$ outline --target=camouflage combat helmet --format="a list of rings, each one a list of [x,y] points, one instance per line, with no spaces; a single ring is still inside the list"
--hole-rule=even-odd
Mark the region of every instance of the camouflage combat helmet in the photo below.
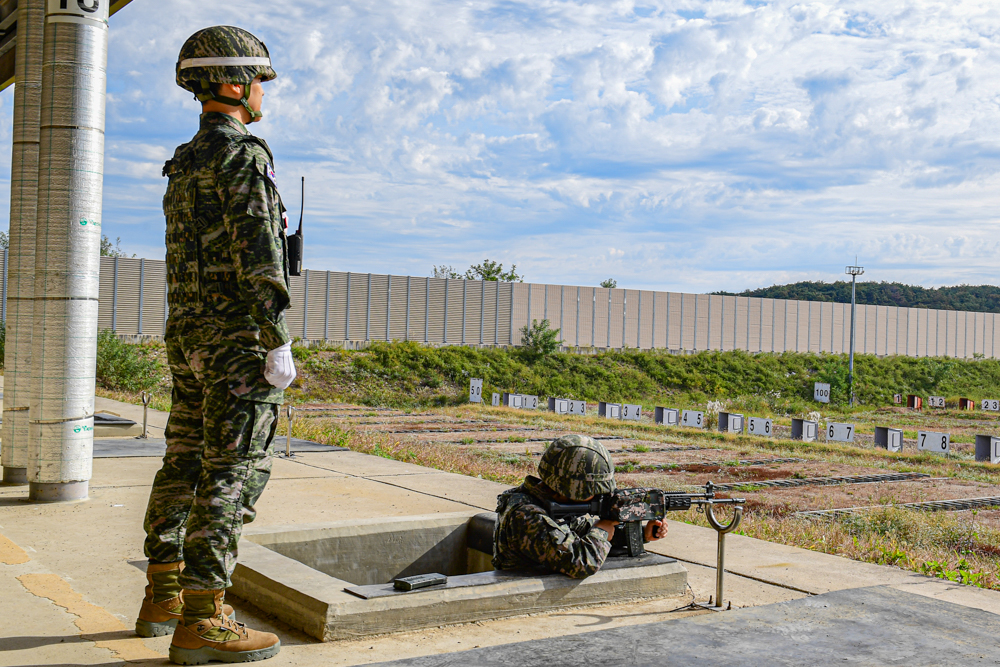
[[[181,48],[176,66],[176,83],[181,87],[192,92],[198,100],[204,102],[212,100],[233,106],[243,106],[250,114],[253,121],[263,116],[262,112],[251,109],[248,101],[253,80],[259,76],[262,82],[276,78],[276,72],[272,69],[268,50],[264,43],[244,29],[230,26],[214,26],[199,31],[190,36]],[[245,88],[242,100],[215,94],[211,90],[211,83],[243,84]]]
[[[609,453],[602,444],[588,436],[574,435],[563,436],[553,441],[544,452],[539,463],[539,476],[548,487],[557,493],[573,500],[583,500],[592,496],[615,492],[614,466]]]

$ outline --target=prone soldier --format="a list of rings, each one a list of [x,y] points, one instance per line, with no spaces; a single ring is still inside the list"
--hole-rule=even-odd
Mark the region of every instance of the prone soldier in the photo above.
[[[554,440],[543,453],[539,465],[539,477],[527,476],[523,484],[498,496],[497,521],[494,536],[493,566],[498,570],[509,569],[540,568],[564,574],[573,578],[584,578],[598,572],[611,551],[617,522],[591,513],[578,513],[574,516],[551,516],[549,509],[553,504],[578,506],[615,491],[614,465],[605,447],[589,436],[567,435]],[[642,540],[646,542],[663,538],[667,533],[667,525],[661,519],[651,519],[642,530]]]
[[[196,32],[181,46],[175,81],[202,102],[199,132],[163,166],[169,181],[163,202],[166,225],[168,304],[166,351],[173,382],[172,406],[165,434],[167,450],[152,487],[145,520],[148,584],[135,629],[140,636],[173,635],[168,657],[177,664],[201,664],[209,661],[242,662],[271,658],[280,651],[279,637],[238,624],[223,599],[234,568],[242,525],[255,519],[255,505],[269,479],[278,406],[295,375],[290,336],[282,313],[289,304],[284,208],[277,191],[273,157],[267,145],[248,131],[247,125],[262,118],[263,82],[276,78],[266,46],[251,33],[236,27],[216,26]]]

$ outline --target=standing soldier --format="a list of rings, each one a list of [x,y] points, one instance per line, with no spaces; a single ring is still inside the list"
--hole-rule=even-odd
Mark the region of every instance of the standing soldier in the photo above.
[[[284,209],[276,188],[273,158],[265,142],[249,133],[247,125],[261,119],[262,82],[276,78],[266,46],[247,30],[218,25],[195,33],[182,46],[176,68],[176,82],[203,103],[199,131],[189,143],[179,146],[162,171],[170,180],[164,197],[169,315],[166,332],[166,351],[173,382],[172,406],[166,430],[167,451],[153,484],[145,519],[148,586],[135,629],[140,636],[158,636],[175,630],[168,657],[177,664],[255,661],[275,656],[281,647],[277,635],[252,630],[231,619],[232,609],[222,603],[235,563],[242,525],[255,519],[255,504],[269,479],[278,406],[295,375],[290,339],[283,313],[289,302]]]

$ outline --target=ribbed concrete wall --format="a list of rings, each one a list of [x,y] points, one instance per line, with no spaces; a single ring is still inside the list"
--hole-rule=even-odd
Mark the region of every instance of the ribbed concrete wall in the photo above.
[[[292,305],[286,315],[292,334],[302,339],[339,341],[408,340],[437,344],[519,345],[521,327],[535,319],[549,319],[552,328],[560,328],[563,344],[570,347],[665,349],[690,351],[715,350],[846,352],[849,345],[850,306],[845,304],[524,283],[504,283],[305,270],[303,277],[291,277]],[[884,355],[974,357],[995,358],[1000,337],[995,314],[858,305],[856,349],[860,353]],[[165,320],[165,264],[161,259],[101,258],[99,325],[125,335],[163,335]],[[6,314],[6,282],[0,282],[0,317]],[[6,251],[0,258],[0,276],[6,276]]]

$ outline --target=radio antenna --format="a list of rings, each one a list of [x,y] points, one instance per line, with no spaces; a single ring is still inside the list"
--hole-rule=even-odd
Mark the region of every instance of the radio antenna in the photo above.
[[[297,233],[301,235],[303,222],[304,210],[304,175],[301,178],[301,193],[300,216],[299,226],[298,228]]]

